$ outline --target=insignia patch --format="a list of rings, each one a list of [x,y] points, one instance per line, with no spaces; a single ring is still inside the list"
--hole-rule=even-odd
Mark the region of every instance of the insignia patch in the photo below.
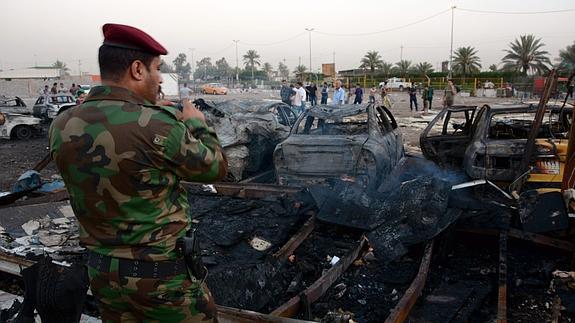
[[[160,146],[164,146],[166,141],[167,137],[159,135],[156,134],[153,140],[153,143]]]

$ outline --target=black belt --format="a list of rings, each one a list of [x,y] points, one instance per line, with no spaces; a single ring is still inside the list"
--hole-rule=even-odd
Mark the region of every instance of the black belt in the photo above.
[[[179,275],[187,272],[187,268],[184,259],[160,261],[153,262],[120,258],[119,258],[102,255],[94,252],[89,252],[88,265],[101,272],[109,272],[112,259],[118,259],[118,276],[140,278],[165,278],[171,276]]]

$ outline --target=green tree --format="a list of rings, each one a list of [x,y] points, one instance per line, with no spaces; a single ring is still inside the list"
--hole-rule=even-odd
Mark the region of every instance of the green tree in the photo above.
[[[523,35],[509,44],[510,49],[504,51],[508,54],[503,57],[502,61],[504,70],[509,71],[518,72],[525,76],[531,72],[538,74],[544,73],[548,71],[551,64],[548,52],[540,49],[546,45],[540,41],[542,39],[536,39],[535,36],[530,34],[531,35]]]
[[[207,80],[211,78],[213,78],[217,76],[217,72],[216,67],[212,64],[211,59],[210,57],[205,57],[198,61],[196,63],[196,68],[194,72],[194,78],[198,79]]]
[[[278,65],[278,69],[280,76],[284,79],[289,79],[289,70],[287,66],[283,63],[281,62],[280,61]]]
[[[492,64],[489,66],[489,70],[493,72],[497,72],[498,70],[498,68],[496,64]]]
[[[372,75],[373,73],[374,75],[375,70],[382,67],[383,62],[381,58],[381,57],[377,51],[368,51],[361,60],[361,63],[360,68],[366,69],[370,69]]]
[[[413,71],[416,74],[422,76],[426,76],[434,71],[432,64],[431,64],[427,62],[421,62],[414,66]]]
[[[481,69],[480,59],[477,55],[477,50],[470,46],[465,47],[461,47],[456,49],[454,53],[453,60],[453,68],[454,72],[463,75],[464,78],[470,73],[477,72]]]
[[[267,76],[268,80],[271,79],[271,76],[273,72],[273,68],[271,64],[267,62],[265,63],[264,63],[262,68],[265,72]]]
[[[191,72],[191,67],[189,63],[187,62],[187,58],[185,54],[183,53],[179,53],[177,57],[173,60],[173,63],[175,67],[175,72],[179,75],[181,79],[188,80]]]
[[[174,73],[174,68],[162,59],[161,58],[160,72],[163,73]]]
[[[385,62],[382,62],[381,70],[385,78],[389,77],[393,70],[393,64]]]
[[[251,70],[252,78],[252,82],[254,79],[254,75],[255,65],[260,66],[261,62],[259,61],[260,57],[260,55],[255,50],[248,50],[244,56],[243,54],[244,65],[245,63],[246,68],[250,68]]]
[[[215,62],[217,77],[221,78],[226,79],[231,75],[233,70],[232,70],[224,57],[223,57]]]
[[[299,64],[301,65],[296,66],[295,71],[296,76],[298,77],[300,81],[303,81],[303,78],[304,74],[307,70],[306,66]]]
[[[53,68],[57,68],[60,70],[60,74],[63,75],[70,75],[69,72],[70,70],[64,62],[62,61],[57,60],[57,61],[53,63],[51,67]]]
[[[560,50],[559,53],[559,58],[557,59],[559,63],[559,70],[569,72],[575,70],[575,43],[574,41],[573,45],[568,45],[564,50]]]
[[[402,60],[396,63],[397,72],[400,74],[401,77],[405,77],[409,71],[411,67],[412,62],[408,60]]]

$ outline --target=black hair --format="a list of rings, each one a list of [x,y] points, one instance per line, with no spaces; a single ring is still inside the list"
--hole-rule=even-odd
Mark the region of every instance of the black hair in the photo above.
[[[139,60],[143,62],[147,70],[150,71],[150,66],[152,61],[157,55],[147,53],[137,50],[129,49],[106,45],[100,45],[98,58],[99,62],[101,78],[104,80],[109,80],[118,81],[122,78],[126,71],[135,60]]]
[[[297,82],[298,85],[303,86],[303,83],[301,82]]]

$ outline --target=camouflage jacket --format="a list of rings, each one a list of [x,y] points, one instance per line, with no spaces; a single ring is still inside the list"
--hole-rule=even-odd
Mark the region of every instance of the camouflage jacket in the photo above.
[[[49,133],[51,154],[65,182],[74,212],[80,223],[80,240],[88,248],[94,252],[115,257],[151,261],[158,261],[176,258],[174,250],[176,240],[190,227],[190,219],[186,212],[189,207],[185,190],[180,184],[181,179],[195,181],[212,181],[222,178],[227,170],[227,162],[215,132],[202,121],[195,119],[183,121],[181,112],[174,108],[154,105],[123,88],[101,86],[93,88],[83,104],[64,112],[53,121]]]

